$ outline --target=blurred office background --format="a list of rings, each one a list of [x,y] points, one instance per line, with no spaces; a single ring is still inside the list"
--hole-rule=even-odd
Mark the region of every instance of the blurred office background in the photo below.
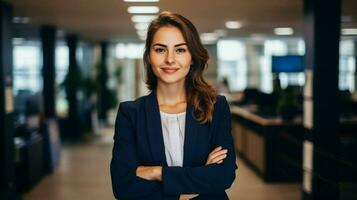
[[[182,0],[74,0],[1,0],[0,59],[0,199],[22,199],[27,200],[58,199],[113,199],[109,169],[114,130],[114,122],[119,102],[134,99],[148,93],[144,83],[144,71],[142,59],[147,24],[160,12],[167,10],[182,14],[194,23],[201,35],[201,39],[210,54],[209,66],[205,75],[206,80],[230,101],[232,117],[232,133],[237,154],[238,169],[235,182],[227,192],[231,200],[296,199],[357,199],[357,75],[356,64],[357,52],[357,1],[353,0],[249,0],[194,1]]]

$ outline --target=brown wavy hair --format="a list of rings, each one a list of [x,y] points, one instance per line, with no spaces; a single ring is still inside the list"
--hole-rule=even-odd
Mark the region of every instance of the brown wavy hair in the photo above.
[[[156,90],[157,86],[157,78],[154,74],[149,60],[150,51],[154,35],[161,27],[168,26],[172,26],[178,28],[181,32],[186,42],[193,61],[189,71],[185,79],[185,85],[187,102],[193,106],[194,110],[194,118],[201,123],[211,122],[212,120],[213,111],[216,100],[217,93],[215,89],[204,80],[203,75],[204,70],[208,67],[208,63],[209,56],[207,51],[202,44],[198,32],[192,23],[186,18],[179,14],[168,12],[161,12],[157,18],[152,21],[148,28],[144,54],[143,58],[146,71],[146,84],[149,90]]]

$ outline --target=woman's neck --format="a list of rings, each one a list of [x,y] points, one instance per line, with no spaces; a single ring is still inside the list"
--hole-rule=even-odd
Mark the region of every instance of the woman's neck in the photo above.
[[[186,93],[185,89],[184,84],[162,84],[158,83],[157,90],[157,97],[159,105],[172,106],[174,106],[181,103],[185,103],[186,101]]]

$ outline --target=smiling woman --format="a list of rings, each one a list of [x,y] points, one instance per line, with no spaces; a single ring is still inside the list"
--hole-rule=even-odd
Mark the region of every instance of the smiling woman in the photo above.
[[[177,199],[183,200],[190,199],[214,200],[228,199],[225,190],[230,187],[235,178],[236,161],[231,132],[231,117],[228,103],[224,97],[217,95],[216,91],[203,79],[203,72],[207,66],[208,54],[201,42],[197,31],[193,24],[187,19],[181,15],[163,11],[149,26],[144,55],[144,61],[147,75],[146,84],[151,91],[149,95],[141,97],[134,101],[122,102],[119,107],[116,121],[113,152],[111,164],[111,171],[113,192],[116,198],[123,200],[128,199],[144,199],[148,200]]]
[[[181,32],[178,28],[171,26],[167,26],[159,29],[156,33],[153,39],[153,44],[150,50],[150,64],[153,71],[159,82],[162,82],[168,84],[179,84],[182,88],[184,85],[185,78],[188,73],[190,69],[191,61],[191,55],[186,44]]]

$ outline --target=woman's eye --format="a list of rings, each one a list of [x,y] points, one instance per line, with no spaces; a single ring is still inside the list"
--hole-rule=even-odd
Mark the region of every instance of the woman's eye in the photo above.
[[[165,49],[163,48],[156,48],[153,50],[157,53],[161,53],[165,52]]]
[[[178,48],[176,51],[176,52],[181,54],[186,52],[186,49],[182,48]]]

